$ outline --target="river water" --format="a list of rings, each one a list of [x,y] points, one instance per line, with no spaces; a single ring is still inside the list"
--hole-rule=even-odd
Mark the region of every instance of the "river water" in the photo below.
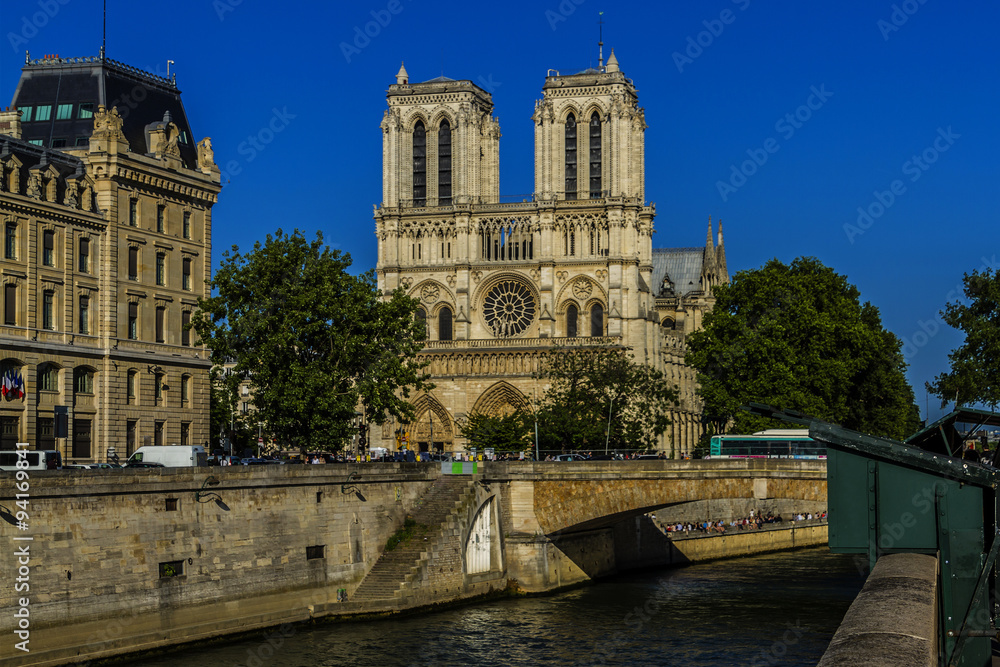
[[[570,591],[545,596],[487,601],[389,620],[357,622],[337,622],[285,627],[285,635],[272,633],[270,645],[264,633],[241,641],[145,657],[128,665],[147,667],[312,667],[418,665],[674,665],[692,667],[747,665],[815,666],[864,581],[850,556],[831,554],[825,547],[621,575]]]

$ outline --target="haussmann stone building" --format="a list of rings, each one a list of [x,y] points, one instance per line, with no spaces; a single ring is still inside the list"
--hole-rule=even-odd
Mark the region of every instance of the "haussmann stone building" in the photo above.
[[[413,399],[419,415],[415,424],[404,425],[413,448],[461,451],[465,445],[456,423],[472,411],[501,414],[541,398],[545,387],[532,376],[556,346],[624,346],[639,360],[662,370],[680,389],[680,402],[659,447],[676,457],[691,452],[702,430],[700,402],[695,392],[695,371],[684,364],[685,336],[700,327],[703,314],[712,307],[711,287],[728,281],[721,226],[715,239],[710,221],[705,247],[653,249],[655,207],[644,200],[644,116],[634,83],[624,75],[613,52],[606,65],[569,75],[550,70],[532,118],[535,126],[534,194],[508,202],[499,194],[499,127],[490,94],[470,81],[441,77],[413,84],[403,66],[387,93],[388,106],[383,119],[383,195],[375,214],[378,255],[378,288],[389,291],[401,286],[422,303],[418,316],[425,317],[429,339],[422,353],[436,388]],[[371,432],[372,445],[395,449],[397,424],[391,422]]]
[[[208,138],[196,144],[174,79],[157,76],[103,57],[26,59],[11,107],[0,113],[0,216],[4,245],[0,262],[3,308],[0,336],[0,371],[15,370],[25,379],[26,398],[0,402],[3,450],[24,441],[39,449],[59,449],[65,462],[104,461],[111,447],[122,458],[142,444],[205,444],[209,439],[209,354],[185,328],[210,276],[212,208],[220,191],[220,178]]]

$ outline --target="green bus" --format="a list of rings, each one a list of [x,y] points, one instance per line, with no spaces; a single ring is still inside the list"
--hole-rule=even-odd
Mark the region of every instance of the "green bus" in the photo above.
[[[809,437],[807,429],[772,429],[749,435],[719,435],[711,437],[709,458],[783,458],[806,459],[826,459],[826,448]]]

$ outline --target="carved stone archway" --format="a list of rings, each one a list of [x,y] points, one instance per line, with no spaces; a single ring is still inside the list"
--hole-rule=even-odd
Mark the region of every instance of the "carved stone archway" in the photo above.
[[[454,446],[454,437],[455,431],[453,419],[441,403],[432,396],[425,394],[416,399],[413,403],[417,414],[415,421],[409,426],[410,440],[410,445],[413,450],[421,452],[434,451],[451,451]]]

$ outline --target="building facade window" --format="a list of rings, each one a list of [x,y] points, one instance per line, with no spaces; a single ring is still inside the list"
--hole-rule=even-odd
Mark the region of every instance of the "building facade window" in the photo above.
[[[190,392],[191,376],[185,374],[181,379],[180,389],[181,391],[181,403],[182,407],[190,407]]]
[[[604,314],[603,307],[599,304],[595,304],[591,309],[591,331],[590,335],[594,337],[604,336]]]
[[[422,340],[427,338],[426,311],[422,308],[418,308],[415,313],[415,317],[416,321],[420,324],[420,339]]]
[[[55,330],[54,313],[54,292],[48,290],[43,292],[42,309],[42,328],[46,330]]]
[[[10,283],[4,284],[4,324],[10,326],[17,326],[17,288],[16,284]]]
[[[439,127],[438,138],[438,205],[451,205],[452,201],[452,135],[449,120],[443,119]]]
[[[577,126],[575,117],[572,113],[566,118],[565,129],[565,149],[564,153],[565,157],[564,161],[565,169],[565,199],[576,199],[577,193]]]
[[[93,371],[85,368],[77,368],[74,372],[74,377],[75,393],[80,394],[94,394],[94,376]]]
[[[191,330],[189,326],[190,325],[191,311],[183,311],[181,319],[181,344],[184,346],[191,346]]]
[[[128,252],[128,279],[132,281],[138,281],[138,259],[139,249],[134,247],[129,247]]]
[[[162,253],[157,253],[156,258],[156,270],[155,279],[158,286],[165,286],[165,255]]]
[[[183,215],[183,226],[182,230],[183,234],[183,238],[187,239],[191,239],[191,212],[185,211]]]
[[[570,338],[574,338],[577,336],[578,316],[578,308],[572,304],[567,307],[566,316],[566,336]]]
[[[79,329],[79,333],[86,335],[90,333],[89,320],[89,296],[79,296],[79,315],[78,319]]]
[[[82,119],[86,119],[93,118],[94,107],[94,103],[80,103],[78,113],[78,118]]]
[[[87,238],[80,238],[78,245],[78,271],[82,273],[90,273],[90,240]]]
[[[138,340],[138,304],[133,302],[128,304],[128,328],[127,337],[131,340]]]
[[[53,417],[43,417],[39,416],[37,421],[38,429],[37,443],[36,448],[40,450],[50,450],[55,449],[55,439],[54,435],[55,431]]]
[[[186,447],[191,445],[190,422],[182,422],[181,427],[181,445]]]
[[[91,458],[92,424],[91,420],[86,419],[74,418],[72,451],[74,458]]]
[[[136,370],[130,369],[127,374],[127,397],[128,403],[133,405],[137,403],[137,378],[138,374]]]
[[[160,233],[165,233],[165,206],[161,204],[157,206],[156,217],[156,231]]]
[[[55,392],[59,392],[59,371],[57,367],[51,364],[44,364],[39,367],[38,374],[38,386],[41,391]]]
[[[138,201],[135,199],[129,199],[129,226],[134,227],[138,226]]]
[[[163,384],[164,376],[161,372],[154,375],[154,396],[156,405],[162,405],[164,396],[163,391]],[[162,444],[161,442],[156,444]]]
[[[56,120],[67,120],[72,118],[72,114],[73,104],[58,104],[57,109]]]
[[[137,420],[127,420],[126,429],[126,449],[125,458],[128,458],[136,450],[137,430]]]
[[[155,330],[156,342],[161,343],[165,342],[165,315],[166,309],[162,306],[157,306],[155,314]]]
[[[192,289],[191,284],[191,264],[192,262],[190,258],[184,258],[182,262],[182,289],[189,291]]]
[[[413,163],[413,206],[424,206],[426,202],[426,130],[422,121],[418,121],[414,128],[412,141]]]
[[[452,340],[452,312],[450,308],[443,306],[439,312],[438,333],[439,340]]]
[[[35,112],[34,121],[46,121],[50,120],[51,116],[51,106],[47,105],[35,107]]]
[[[154,446],[163,446],[164,440],[165,422],[161,421],[156,421],[154,425]]]
[[[595,111],[591,116],[589,128],[589,155],[590,159],[589,170],[589,179],[590,183],[589,196],[592,199],[599,198],[602,193],[602,148],[601,144],[602,136],[602,129],[601,120],[599,114]]]
[[[42,262],[44,266],[55,266],[55,256],[54,249],[55,231],[43,231],[43,241]]]
[[[6,223],[5,228],[4,257],[8,260],[17,260],[17,225],[13,223]]]

